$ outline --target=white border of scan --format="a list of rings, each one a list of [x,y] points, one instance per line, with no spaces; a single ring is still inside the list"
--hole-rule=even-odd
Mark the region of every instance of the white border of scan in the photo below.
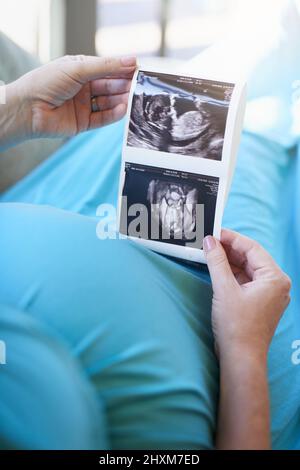
[[[191,73],[181,73],[177,71],[166,70],[161,67],[150,68],[141,67],[135,73],[130,91],[123,144],[121,172],[119,190],[118,219],[120,228],[120,219],[121,199],[125,178],[125,163],[131,163],[169,169],[209,176],[219,177],[219,186],[216,206],[213,235],[219,239],[221,234],[222,219],[234,171],[243,123],[246,101],[246,83],[233,80],[226,80],[213,76]],[[147,72],[170,74],[205,80],[209,80],[234,84],[234,89],[230,103],[226,126],[222,156],[222,161],[216,161],[189,156],[173,155],[170,159],[170,153],[159,152],[152,150],[135,148],[127,146],[131,109],[134,92],[136,88],[137,77],[140,70]],[[202,250],[159,242],[128,237],[140,244],[154,251],[170,256],[196,262],[205,263],[205,258]]]

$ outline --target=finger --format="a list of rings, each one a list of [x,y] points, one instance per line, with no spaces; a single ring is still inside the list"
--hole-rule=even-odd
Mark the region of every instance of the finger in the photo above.
[[[79,55],[75,55],[73,56],[67,56],[61,59],[60,59],[64,69],[73,79],[83,84],[89,81],[112,75],[121,74],[127,75],[133,72],[136,67],[136,57],[126,57],[116,58]]]
[[[111,109],[94,113],[91,113],[90,122],[89,130],[90,128],[90,130],[105,126],[118,121],[123,118],[126,113],[127,106],[124,104],[120,104],[115,107]]]
[[[97,97],[96,99],[97,107],[98,105],[100,111],[103,111],[108,110],[114,108],[119,104],[123,104],[127,105],[128,103],[128,98],[129,94],[128,93],[124,93],[119,95],[103,96]]]
[[[234,272],[235,279],[236,279],[239,285],[242,285],[247,284],[251,282],[251,280],[244,271],[241,270],[233,272]]]
[[[248,267],[247,261],[244,255],[234,250],[230,244],[227,244],[222,241],[222,245],[225,251],[230,264],[232,269],[235,275],[235,271],[244,272],[248,279],[252,279],[253,275],[253,271]]]
[[[228,292],[228,288],[235,287],[238,285],[232,271],[225,252],[220,242],[213,237],[209,236],[204,239],[203,246],[206,258],[207,263],[211,278],[214,292],[217,294],[220,293],[224,293],[225,288]]]
[[[120,79],[114,78],[116,79],[103,79],[95,80],[91,82],[91,93],[93,96],[108,95],[122,94],[123,93],[129,92],[131,84],[131,79]]]
[[[124,70],[121,74],[121,72],[113,72],[103,78],[123,79],[132,79],[135,72],[135,68],[130,68],[129,71]]]
[[[228,255],[229,260],[237,266],[244,267],[245,271],[251,279],[255,276],[263,275],[269,270],[279,269],[278,267],[268,252],[261,247],[257,242],[230,230],[224,229],[221,236],[221,242],[224,246]]]
[[[251,280],[248,276],[244,269],[234,264],[229,260],[228,255],[227,256],[232,272],[238,283],[240,285],[251,282]]]
[[[226,243],[223,241],[222,240],[222,245],[226,253],[230,263],[231,264],[240,268],[243,268],[246,260],[244,255],[234,250],[233,249],[231,245]]]

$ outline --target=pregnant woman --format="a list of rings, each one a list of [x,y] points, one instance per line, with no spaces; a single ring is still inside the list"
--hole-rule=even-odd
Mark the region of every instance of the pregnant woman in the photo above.
[[[290,155],[278,146],[253,135],[244,135],[236,179],[227,211],[226,225],[250,235],[258,241],[224,229],[221,242],[211,237],[206,238],[204,244],[212,285],[206,272],[173,261],[124,240],[97,240],[95,211],[98,204],[116,202],[120,150],[123,128],[121,122],[104,130],[79,136],[69,142],[47,162],[0,198],[0,337],[7,347],[7,364],[0,367],[0,448],[138,449],[243,449],[294,448],[300,445],[298,393],[299,375],[291,360],[291,344],[297,337],[294,302],[279,322],[290,301],[290,280],[258,242],[279,258],[285,248],[275,236],[279,232],[280,200],[290,167]],[[124,116],[130,83],[136,64],[135,58],[113,59],[77,56],[60,59],[30,73],[6,87],[7,104],[0,106],[0,144],[2,148],[28,138],[44,136],[69,136],[117,121]]]

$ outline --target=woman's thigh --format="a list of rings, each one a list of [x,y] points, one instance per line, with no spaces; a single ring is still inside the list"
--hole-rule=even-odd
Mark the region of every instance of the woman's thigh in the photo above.
[[[208,351],[206,338],[210,337],[210,291],[198,278],[197,270],[188,271],[178,264],[133,246],[114,241],[104,244],[94,238],[95,222],[60,212],[55,213],[31,208],[30,213],[21,218],[22,207],[13,209],[10,223],[17,225],[20,233],[25,227],[24,238],[19,232],[16,239],[16,252],[11,252],[11,264],[18,273],[19,293],[5,292],[17,304],[29,305],[28,311],[40,315],[68,340],[90,372],[99,390],[106,395],[112,426],[112,440],[118,446],[134,441],[126,425],[121,433],[118,429],[119,411],[128,398],[128,386],[124,391],[117,381],[117,392],[107,391],[103,376],[130,378],[126,365],[133,371],[138,363],[126,360],[122,362],[120,353],[114,363],[104,370],[94,372],[94,364],[106,355],[111,356],[110,347],[117,346],[124,328],[125,341],[142,344],[138,355],[131,355],[134,359],[144,353],[144,359],[140,361],[142,371],[148,368],[145,330],[151,333],[153,326],[147,326],[149,321],[159,324],[160,349],[153,364],[165,363],[161,349],[162,344],[173,356],[174,348],[181,357],[183,375],[197,369],[202,378],[195,378],[205,396],[203,384],[209,401],[214,402],[217,383],[217,369],[212,353]],[[290,240],[293,236],[295,214],[293,204],[293,193],[289,194],[293,180],[294,159],[288,151],[264,138],[244,133],[238,161],[237,169],[224,220],[224,225],[252,237],[261,243],[291,275],[295,285],[291,304],[276,333],[269,357],[269,377],[271,386],[273,442],[275,446],[291,446],[291,440],[286,438],[290,423],[298,419],[298,407],[299,375],[291,359],[293,342],[299,338],[299,298],[297,294],[296,258]],[[134,416],[143,414],[142,402],[151,388],[143,389],[139,401],[133,394]],[[107,183],[115,179],[118,165],[105,169],[105,179]],[[97,199],[93,195],[88,207],[96,207],[99,202],[107,202],[99,187]],[[161,393],[159,404],[168,409],[169,395]],[[187,351],[199,347],[201,354],[191,360]],[[98,332],[105,341],[106,348],[99,351]],[[39,236],[38,241],[28,226],[32,223]],[[33,259],[34,275],[28,276],[28,267],[31,263]],[[177,347],[182,342],[181,335],[189,346],[185,349]],[[215,407],[208,405],[210,424]],[[203,356],[208,358],[211,369],[205,374],[207,359],[201,360]],[[97,136],[98,143],[107,136],[104,131]],[[111,397],[115,394],[120,407],[116,408]],[[210,444],[213,425],[209,424],[209,440]],[[174,364],[168,374],[178,373]],[[13,237],[9,238],[9,246],[13,247]],[[179,437],[172,436],[173,441],[179,442]],[[159,391],[154,397],[154,402],[159,396]],[[108,334],[103,333],[106,324]],[[156,384],[162,383],[157,376]],[[116,198],[110,195],[109,202]],[[150,444],[154,442],[153,432]]]
[[[196,276],[183,270],[175,263],[123,240],[99,241],[96,236],[96,220],[50,208],[15,204],[1,204],[0,212],[0,301],[26,312],[52,330],[57,338],[66,342],[84,367],[105,407],[109,442],[113,448],[209,448],[213,446],[217,397],[218,370],[213,350],[210,323],[211,289]]]
[[[103,415],[100,403],[97,400],[93,390],[80,369],[63,344],[54,339],[48,328],[28,315],[11,308],[0,305],[0,332],[1,342],[5,345],[4,364],[0,365],[0,387],[1,391],[0,410],[0,448],[31,449],[88,449],[107,448]]]

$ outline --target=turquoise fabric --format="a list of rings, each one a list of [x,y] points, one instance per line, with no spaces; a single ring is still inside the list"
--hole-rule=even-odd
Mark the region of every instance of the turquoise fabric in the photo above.
[[[76,137],[30,175],[1,197],[0,209],[0,302],[23,313],[2,309],[0,314],[1,332],[3,324],[8,346],[8,364],[0,368],[1,403],[0,408],[0,436],[13,447],[40,448],[178,448],[211,449],[214,445],[218,392],[218,366],[214,355],[210,324],[211,290],[206,272],[168,259],[124,240],[99,241],[96,236],[96,207],[101,203],[116,203],[123,122],[105,129]],[[294,282],[293,300],[276,333],[269,357],[269,376],[272,405],[272,435],[274,448],[300,448],[300,413],[299,408],[300,368],[292,364],[292,342],[300,337],[299,292],[299,247],[296,242],[296,219],[299,209],[295,196],[297,163],[293,149],[286,149],[259,136],[244,132],[236,174],[225,217],[224,225],[249,235],[263,244],[292,277]],[[54,420],[61,432],[55,440],[52,433]],[[26,317],[30,317],[32,328],[21,328]],[[95,405],[95,393],[100,410],[89,413]],[[18,348],[18,354],[9,356],[10,348]],[[76,431],[67,436],[70,422]],[[31,355],[40,358],[37,363],[30,362]],[[19,413],[14,412],[17,400]],[[7,407],[13,414],[4,413]]]
[[[96,449],[101,442],[103,447],[107,447],[106,425],[102,406],[91,386],[85,378],[82,370],[61,343],[55,340],[53,333],[43,324],[33,317],[10,308],[0,307],[0,322],[1,340],[6,342],[7,354],[7,366],[1,366],[0,374],[1,396],[4,400],[0,408],[0,449],[27,448],[40,449],[45,447],[53,449],[74,449],[82,447],[89,449]],[[96,414],[98,418],[96,422],[94,418]],[[80,432],[77,431],[80,424]]]

